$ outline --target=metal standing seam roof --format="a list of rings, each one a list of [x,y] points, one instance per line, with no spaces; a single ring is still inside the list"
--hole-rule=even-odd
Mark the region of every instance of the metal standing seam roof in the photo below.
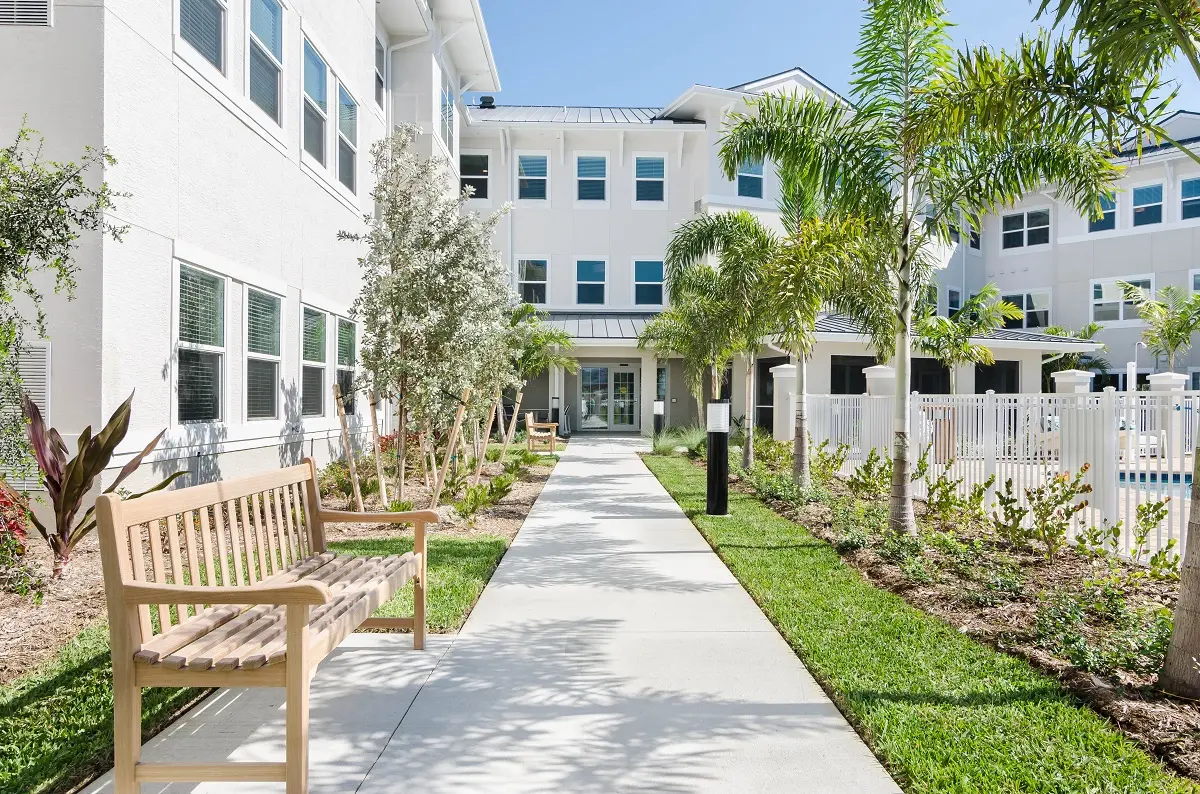
[[[632,107],[537,106],[497,105],[487,109],[476,106],[469,106],[468,111],[472,123],[534,123],[601,124],[704,123],[691,121],[659,118],[662,108]]]
[[[595,339],[636,340],[648,321],[654,317],[656,313],[584,312],[552,312],[545,315],[545,321],[551,326],[562,329],[576,339]],[[1088,349],[1094,346],[1093,342],[1049,335],[1035,331],[1012,329],[1000,329],[980,338],[998,341],[1010,341],[1075,345]],[[859,336],[863,334],[861,327],[851,319],[838,315],[824,315],[817,320],[815,333],[840,334]]]

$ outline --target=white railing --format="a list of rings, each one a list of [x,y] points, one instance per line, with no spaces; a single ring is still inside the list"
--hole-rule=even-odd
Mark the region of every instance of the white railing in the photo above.
[[[1168,515],[1148,544],[1152,550],[1163,546],[1173,537],[1183,551],[1192,483],[1194,445],[1200,438],[1200,391],[1118,393],[1110,388],[1101,393],[1077,394],[963,395],[913,395],[910,408],[913,460],[928,449],[930,480],[944,473],[962,481],[960,490],[964,495],[994,474],[995,484],[988,499],[1011,478],[1015,492],[1044,483],[1047,476],[1076,472],[1086,463],[1090,466],[1086,479],[1093,487],[1088,508],[1079,514],[1077,526],[1123,523],[1123,547],[1130,548],[1138,504],[1170,497]],[[875,448],[882,456],[891,456],[894,397],[809,395],[810,436],[816,444],[827,440],[832,448],[845,443],[849,451],[842,473],[849,476]],[[916,497],[924,499],[927,489],[924,479],[913,484]]]

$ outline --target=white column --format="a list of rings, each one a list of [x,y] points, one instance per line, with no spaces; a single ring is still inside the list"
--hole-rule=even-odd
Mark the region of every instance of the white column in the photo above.
[[[873,396],[892,397],[895,393],[895,380],[896,376],[894,368],[886,365],[877,365],[863,369],[867,385],[867,394]]]
[[[976,393],[975,377],[976,373],[976,368],[974,364],[967,364],[954,367],[955,383],[955,393],[965,395]]]
[[[795,436],[796,388],[796,364],[785,364],[772,367],[770,371],[773,378],[773,438],[778,441],[792,441]]]
[[[656,398],[657,382],[657,359],[652,355],[643,354],[641,361],[641,378],[639,399],[640,433],[644,436],[652,436],[654,431],[653,402]]]
[[[1092,382],[1095,376],[1094,372],[1078,370],[1063,370],[1052,374],[1056,393],[1070,393],[1081,394],[1090,393],[1092,389]]]
[[[1024,352],[1019,358],[1019,393],[1036,394],[1041,393],[1042,385],[1042,374],[1041,351],[1028,352]]]

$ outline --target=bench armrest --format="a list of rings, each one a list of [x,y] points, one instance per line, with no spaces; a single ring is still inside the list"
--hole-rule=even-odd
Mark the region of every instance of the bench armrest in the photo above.
[[[276,585],[270,584],[247,586],[206,586],[142,583],[125,583],[122,588],[125,600],[131,604],[191,603],[212,604],[251,604],[282,605],[301,604],[318,605],[328,603],[332,598],[332,592],[325,583],[314,581],[303,581]]]
[[[432,524],[440,521],[437,511],[423,510],[400,512],[359,512],[335,510],[321,510],[320,519],[325,522],[332,523],[418,523]]]

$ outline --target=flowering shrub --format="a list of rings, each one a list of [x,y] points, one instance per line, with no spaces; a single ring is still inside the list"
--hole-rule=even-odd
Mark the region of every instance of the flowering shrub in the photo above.
[[[27,509],[23,501],[0,481],[0,589],[18,594],[23,597],[32,595],[36,600],[40,601],[45,582],[25,561],[27,546]]]

